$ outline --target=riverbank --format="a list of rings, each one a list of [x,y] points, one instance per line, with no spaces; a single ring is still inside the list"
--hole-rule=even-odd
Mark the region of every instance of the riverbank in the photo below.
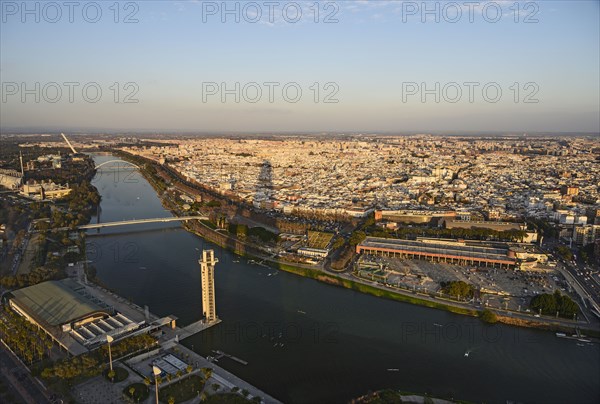
[[[418,293],[409,291],[395,291],[371,285],[364,281],[344,278],[342,274],[333,274],[318,268],[296,265],[276,260],[268,256],[263,255],[256,251],[249,251],[252,247],[245,243],[216,231],[203,223],[200,223],[194,231],[189,224],[183,224],[186,230],[206,240],[245,258],[265,262],[275,269],[281,270],[285,272],[312,279],[331,285],[353,290],[370,295],[396,301],[442,310],[453,313],[473,317],[479,317],[485,309],[468,308],[466,304],[450,302],[444,299],[427,296],[419,297]],[[531,320],[516,318],[509,315],[504,315],[500,312],[496,312],[498,323],[527,328],[532,328],[554,332],[560,332],[575,333],[577,327],[588,336],[600,337],[600,330],[587,329],[577,325],[567,326],[552,322]],[[196,231],[201,227],[204,231]],[[173,214],[178,213],[170,209]]]
[[[276,269],[297,275],[314,279],[327,284],[357,291],[374,296],[396,301],[418,305],[477,318],[487,308],[475,308],[466,303],[448,301],[434,296],[424,295],[411,291],[393,290],[382,286],[372,285],[368,282],[353,278],[349,275],[344,273],[331,273],[319,267],[287,262],[275,259],[272,255],[268,255],[257,246],[220,231],[202,222],[183,224],[184,229],[208,241],[243,257],[264,262]],[[575,333],[577,328],[588,335],[595,336],[600,336],[600,332],[596,330],[585,329],[586,324],[574,323],[568,320],[558,320],[546,318],[534,319],[523,313],[514,313],[502,310],[492,309],[496,313],[498,322],[514,326],[561,332]],[[163,194],[166,189],[161,178],[154,178],[152,174],[156,170],[156,166],[149,169],[141,169],[141,173],[159,196],[164,208],[168,209],[173,215],[181,215],[176,206],[167,198]],[[137,159],[129,159],[127,154],[119,152],[119,158],[140,164]],[[144,164],[156,164],[146,160]]]

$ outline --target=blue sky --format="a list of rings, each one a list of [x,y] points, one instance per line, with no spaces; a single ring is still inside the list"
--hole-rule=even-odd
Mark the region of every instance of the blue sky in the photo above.
[[[23,129],[123,131],[297,131],[418,131],[600,132],[600,27],[599,1],[558,1],[520,2],[517,12],[513,1],[479,2],[471,14],[462,1],[460,18],[452,2],[428,2],[426,8],[440,11],[424,15],[423,3],[394,1],[320,1],[317,23],[314,2],[277,2],[272,20],[265,2],[228,2],[226,8],[239,8],[239,24],[233,14],[222,15],[224,2],[146,1],[120,3],[117,24],[111,2],[98,2],[102,14],[94,24],[95,5],[79,1],[70,23],[67,7],[61,6],[61,19],[52,7],[38,2],[39,23],[34,13],[21,16],[21,2],[3,1],[0,34],[0,70],[2,85],[1,122],[2,130]],[[95,104],[83,98],[82,86],[91,82],[103,92]],[[233,92],[239,82],[239,103],[231,93],[222,100],[222,83]],[[33,94],[22,95],[22,85],[35,92],[39,82],[40,103]],[[79,83],[69,103],[67,82]],[[125,96],[135,90],[136,103],[124,103]],[[291,22],[296,16],[296,3],[303,12],[297,23]],[[125,16],[132,13],[137,22],[124,23]],[[57,83],[63,95],[57,96],[51,83]],[[273,83],[273,102],[265,83]],[[465,82],[473,83],[472,101]],[[336,103],[323,102],[328,93]],[[116,103],[114,82],[120,87]],[[293,102],[298,87],[303,95]],[[325,16],[332,15],[332,22],[324,23]],[[26,6],[35,11],[36,1]],[[253,83],[263,91],[260,98]],[[503,94],[495,101],[497,88]],[[421,98],[425,89],[433,91]]]

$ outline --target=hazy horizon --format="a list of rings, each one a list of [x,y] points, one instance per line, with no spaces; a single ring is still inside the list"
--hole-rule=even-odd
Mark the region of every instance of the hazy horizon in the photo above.
[[[1,132],[49,130],[63,131],[200,132],[542,132],[600,133],[600,25],[599,1],[518,2],[483,2],[472,10],[452,8],[452,2],[430,2],[427,9],[420,9],[422,2],[370,1],[321,1],[316,9],[312,2],[281,2],[271,11],[261,2],[229,2],[226,11],[219,2],[186,1],[120,2],[118,13],[109,3],[99,3],[100,14],[85,1],[75,8],[70,22],[68,9],[57,10],[38,3],[3,2],[0,35],[2,89]],[[289,4],[301,4],[301,18],[296,19],[297,10]]]

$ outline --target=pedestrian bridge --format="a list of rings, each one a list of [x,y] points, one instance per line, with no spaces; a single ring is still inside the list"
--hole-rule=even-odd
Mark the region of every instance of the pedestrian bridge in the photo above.
[[[140,219],[128,220],[113,222],[109,222],[83,225],[76,227],[81,230],[92,229],[98,229],[108,227],[114,227],[119,226],[140,224],[149,223],[159,223],[179,221],[200,220],[208,220],[208,217],[204,216],[184,216],[180,217],[157,218],[145,219]]]

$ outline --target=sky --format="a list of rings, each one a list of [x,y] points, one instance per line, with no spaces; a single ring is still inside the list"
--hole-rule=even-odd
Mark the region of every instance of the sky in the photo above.
[[[115,2],[111,1],[27,2],[1,0],[0,41],[0,73],[2,85],[0,128],[3,132],[17,131],[172,132],[429,132],[600,132],[600,1],[541,1],[535,2],[489,1],[472,2],[352,1],[150,1]]]

